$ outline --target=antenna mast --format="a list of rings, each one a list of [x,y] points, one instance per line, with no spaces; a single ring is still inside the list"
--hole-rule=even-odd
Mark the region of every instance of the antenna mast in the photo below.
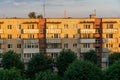
[[[45,19],[46,15],[45,10],[46,5],[45,4],[45,0],[44,0],[43,7],[44,14],[43,12],[44,15],[43,15]]]

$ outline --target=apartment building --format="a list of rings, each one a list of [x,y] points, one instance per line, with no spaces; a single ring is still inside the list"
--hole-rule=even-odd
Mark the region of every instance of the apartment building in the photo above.
[[[82,58],[82,55],[86,52],[92,49],[96,51],[100,59],[100,62],[104,63],[106,63],[102,65],[105,66],[107,65],[107,60],[108,54],[112,53],[113,52],[120,52],[120,35],[119,37],[120,31],[120,18],[96,18],[96,15],[92,14],[89,18],[53,18],[39,19],[19,18],[1,18],[0,21],[0,56],[5,52],[9,50],[13,50],[17,53],[20,54],[22,60],[26,63],[34,54],[39,53],[44,53],[49,56],[51,56],[54,58],[59,55],[60,51],[61,51],[64,49],[70,49],[75,52],[78,57],[78,58]]]

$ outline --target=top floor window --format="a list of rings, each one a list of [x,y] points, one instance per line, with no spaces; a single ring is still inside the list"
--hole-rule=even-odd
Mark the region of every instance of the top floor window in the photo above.
[[[84,24],[84,29],[90,29],[90,24]]]
[[[12,29],[12,25],[8,25],[8,27],[7,25],[8,29]]]
[[[113,24],[107,24],[107,29],[113,29]]]
[[[68,29],[68,24],[64,24],[64,29]]]

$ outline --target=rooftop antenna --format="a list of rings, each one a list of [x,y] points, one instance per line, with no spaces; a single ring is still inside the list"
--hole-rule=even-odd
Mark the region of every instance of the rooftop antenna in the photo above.
[[[96,16],[96,9],[94,9],[94,13]]]
[[[64,10],[64,18],[66,18],[66,10]]]
[[[44,0],[43,7],[44,14],[43,12],[44,19],[46,16],[45,9],[46,5],[45,4],[45,0]]]

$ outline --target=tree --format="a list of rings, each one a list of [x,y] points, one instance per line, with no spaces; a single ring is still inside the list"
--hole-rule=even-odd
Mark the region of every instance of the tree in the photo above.
[[[101,69],[94,64],[88,61],[78,60],[74,61],[67,69],[67,71],[65,71],[64,78],[63,80],[103,80],[103,77]]]
[[[84,61],[85,60],[89,61],[95,64],[98,64],[98,58],[97,54],[94,50],[90,50],[90,51],[83,54]]]
[[[37,18],[43,18],[42,14],[38,15],[37,14]]]
[[[37,54],[31,58],[28,64],[28,70],[27,70],[29,78],[30,77],[35,77],[35,74],[41,71],[50,70],[52,70],[52,59],[49,57],[48,57],[41,53],[40,53],[38,54]]]
[[[66,70],[69,65],[76,59],[77,59],[77,57],[73,51],[69,50],[65,50],[61,51],[59,56],[57,57],[57,61],[56,65],[58,70],[58,74],[61,76],[63,76],[63,74]]]
[[[4,69],[9,69],[13,67],[17,68],[18,69],[23,70],[24,68],[24,63],[20,60],[20,56],[16,53],[14,51],[10,50],[10,51],[4,53],[2,60],[2,64]]]
[[[60,80],[60,77],[54,73],[50,71],[44,71],[46,72],[41,72],[36,75],[36,79],[34,80]]]
[[[36,18],[36,13],[34,12],[30,12],[28,15],[29,18]]]
[[[109,67],[106,71],[106,80],[120,80],[120,60],[117,61]]]
[[[109,55],[109,65],[112,65],[114,63],[116,63],[114,62],[120,59],[120,53],[119,52],[115,52]]]
[[[20,71],[14,68],[10,69],[0,70],[0,80],[23,80],[21,76]]]

